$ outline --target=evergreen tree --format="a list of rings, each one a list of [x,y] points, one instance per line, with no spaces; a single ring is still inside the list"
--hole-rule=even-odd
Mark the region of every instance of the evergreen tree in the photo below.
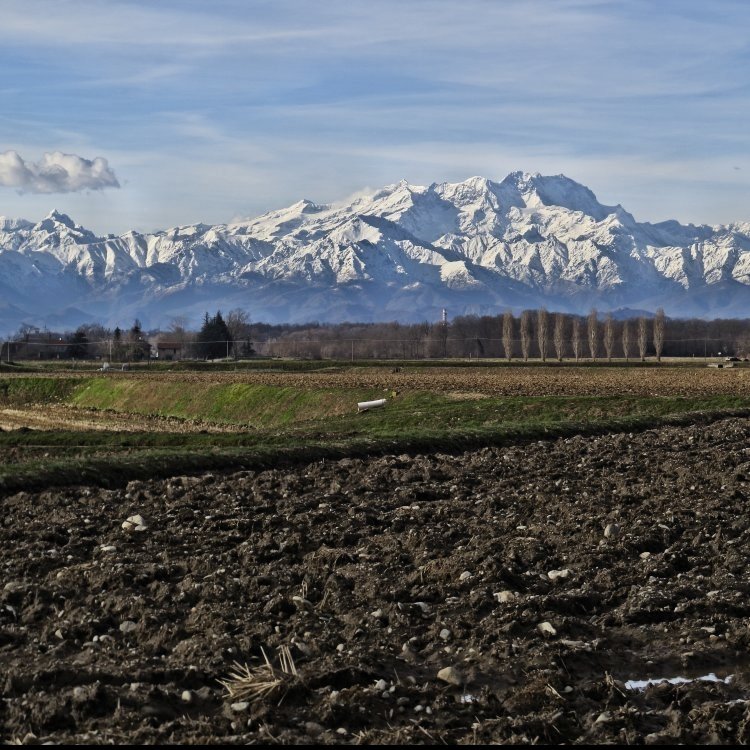
[[[79,327],[70,339],[66,352],[68,357],[74,359],[81,359],[86,357],[88,353],[88,344],[89,342],[83,327]]]
[[[196,345],[198,356],[208,359],[215,359],[227,356],[232,344],[232,337],[220,311],[216,311],[218,312],[211,318],[206,311],[202,328],[198,334]]]
[[[122,337],[122,331],[119,326],[114,329],[112,341],[112,356],[114,360],[118,361],[123,359],[124,351]]]
[[[128,334],[128,341],[127,350],[128,358],[132,361],[140,361],[148,358],[150,351],[150,346],[143,333],[140,320],[136,319]]]

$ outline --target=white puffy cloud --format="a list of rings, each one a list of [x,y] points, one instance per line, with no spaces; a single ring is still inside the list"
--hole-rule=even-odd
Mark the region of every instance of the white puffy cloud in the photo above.
[[[25,161],[16,151],[10,150],[0,154],[0,186],[16,188],[23,192],[38,193],[66,193],[87,190],[99,190],[109,187],[120,188],[117,177],[105,158],[99,157],[89,160],[74,154],[68,154],[57,151],[45,153],[38,162]]]

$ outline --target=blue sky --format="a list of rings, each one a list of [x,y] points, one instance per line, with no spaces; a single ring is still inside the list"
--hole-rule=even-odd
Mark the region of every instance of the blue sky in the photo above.
[[[414,184],[460,180],[478,174],[499,180],[512,170],[563,173],[589,186],[604,204],[621,203],[639,219],[710,223],[750,220],[750,4],[742,0],[622,0],[409,0],[238,0],[134,2],[104,0],[2,0],[0,12],[0,152],[12,150],[31,165],[53,151],[106,159],[120,186],[64,192],[20,192],[17,185],[0,187],[0,215],[39,219],[55,206],[99,233],[146,230],[201,221],[215,223],[287,205],[305,197],[323,203],[405,178]]]

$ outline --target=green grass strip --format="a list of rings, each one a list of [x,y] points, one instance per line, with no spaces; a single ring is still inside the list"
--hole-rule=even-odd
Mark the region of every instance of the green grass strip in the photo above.
[[[59,460],[54,458],[0,466],[0,494],[84,484],[105,487],[121,486],[133,479],[151,479],[216,470],[224,471],[246,469],[259,470],[297,465],[321,459],[334,460],[346,457],[360,457],[399,453],[411,454],[437,452],[454,453],[461,451],[567,437],[576,435],[589,436],[620,432],[635,432],[665,426],[705,424],[722,419],[750,417],[750,407],[676,414],[620,417],[601,421],[524,424],[493,429],[479,429],[440,435],[404,436],[398,439],[347,437],[296,444],[287,438],[286,444],[259,443],[248,448],[215,448],[211,450],[157,449],[132,451],[123,456],[116,455],[85,457]]]

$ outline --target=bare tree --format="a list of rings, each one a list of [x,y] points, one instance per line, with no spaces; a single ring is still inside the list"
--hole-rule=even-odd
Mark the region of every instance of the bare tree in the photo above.
[[[251,338],[250,316],[247,311],[241,308],[236,308],[229,311],[225,321],[231,337],[233,353],[236,360],[241,354],[247,356],[253,352]]]
[[[563,313],[557,313],[555,317],[555,322],[553,334],[553,338],[555,350],[558,361],[562,361],[564,353],[564,338],[565,316]]]
[[[590,354],[591,358],[595,360],[598,354],[598,314],[596,309],[592,308],[587,319],[587,335]]]
[[[660,362],[664,344],[665,326],[665,314],[663,308],[658,308],[653,323],[653,340],[657,361]]]
[[[628,320],[623,321],[622,338],[622,347],[624,356],[627,362],[629,358],[630,346],[630,324]]]
[[[611,313],[607,313],[604,324],[604,334],[603,338],[604,342],[604,346],[608,362],[611,362],[614,343],[614,321]]]
[[[508,361],[511,361],[513,350],[513,323],[514,321],[512,312],[510,310],[506,310],[503,316],[502,331],[502,339],[505,355]]]
[[[647,346],[648,335],[647,332],[647,321],[645,317],[640,317],[638,320],[638,337],[637,335],[639,353],[641,361],[645,361]]]
[[[537,334],[540,356],[543,362],[546,362],[547,351],[548,347],[548,338],[549,316],[548,311],[542,306],[537,313]]]
[[[524,361],[528,361],[531,341],[531,312],[527,310],[522,312],[520,320],[520,333],[522,353]]]
[[[582,349],[582,340],[581,321],[579,317],[575,316],[572,321],[572,333],[571,342],[574,355],[576,362],[580,360]]]

